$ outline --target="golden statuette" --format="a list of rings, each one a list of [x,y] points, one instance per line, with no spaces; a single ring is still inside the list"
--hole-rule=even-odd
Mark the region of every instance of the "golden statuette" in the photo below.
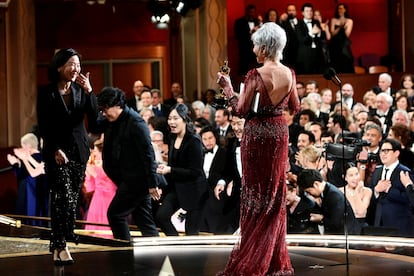
[[[225,95],[223,91],[223,88],[219,88],[219,91],[216,93],[215,98],[213,105],[216,109],[221,108],[226,108],[228,102],[228,98]],[[224,74],[225,75],[229,75],[230,73],[230,68],[228,65],[228,60],[225,60],[223,65],[220,66],[220,73]]]

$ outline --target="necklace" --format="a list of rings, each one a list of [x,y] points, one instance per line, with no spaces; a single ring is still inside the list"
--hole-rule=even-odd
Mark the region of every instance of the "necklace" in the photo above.
[[[355,190],[351,189],[353,190],[348,190],[349,195],[351,196],[355,196]]]

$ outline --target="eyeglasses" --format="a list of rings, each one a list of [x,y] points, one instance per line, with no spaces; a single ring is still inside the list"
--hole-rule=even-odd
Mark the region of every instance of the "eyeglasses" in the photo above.
[[[392,151],[395,151],[392,149],[382,149],[381,148],[380,153],[387,154]]]

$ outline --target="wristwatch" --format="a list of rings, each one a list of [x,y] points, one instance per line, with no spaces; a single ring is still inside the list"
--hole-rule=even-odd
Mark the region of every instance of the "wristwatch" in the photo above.
[[[359,169],[364,170],[366,169],[366,165],[361,165],[360,164]]]

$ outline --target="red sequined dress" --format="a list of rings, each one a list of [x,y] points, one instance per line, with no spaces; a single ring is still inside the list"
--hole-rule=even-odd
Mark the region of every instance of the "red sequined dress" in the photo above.
[[[289,92],[278,105],[273,105],[271,101],[260,74],[257,70],[253,68],[246,77],[245,84],[250,82],[255,83],[255,89],[246,89],[244,93],[260,93],[257,113],[248,115],[251,104],[245,99],[253,97],[248,95],[242,95],[239,99],[231,97],[230,104],[240,116],[246,117],[243,136],[241,143],[241,154],[243,173],[240,212],[240,222],[241,238],[234,248],[224,271],[216,275],[224,275],[250,276],[257,275],[294,275],[285,241],[286,231],[286,215],[285,192],[286,168],[288,161],[288,126],[282,114],[283,110],[288,107],[296,113],[299,108],[299,100],[294,97],[298,98],[291,88]]]

